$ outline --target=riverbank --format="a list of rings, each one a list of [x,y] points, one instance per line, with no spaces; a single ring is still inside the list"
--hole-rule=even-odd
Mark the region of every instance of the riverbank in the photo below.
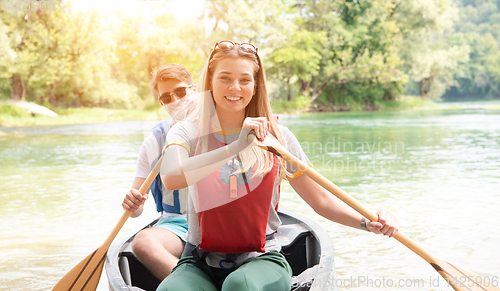
[[[55,117],[33,114],[26,112],[22,109],[7,105],[2,105],[0,108],[0,127],[36,126],[41,125],[59,125],[74,124],[97,123],[117,121],[142,120],[147,120],[145,119],[156,111],[153,110],[127,109],[85,108],[87,107],[65,109],[57,108],[54,109],[59,116]]]
[[[62,109],[64,108],[52,108],[59,116],[55,117],[32,114],[25,111],[20,108],[8,105],[0,105],[0,127],[9,127],[51,125],[83,124],[90,123],[97,123],[117,121],[145,120],[157,111],[158,108],[146,110],[136,109],[123,109],[89,108],[86,107]],[[325,104],[315,104],[311,105],[303,100],[295,100],[291,102],[277,101],[271,102],[273,112],[279,114],[286,114],[290,113],[295,114],[309,112],[334,112],[365,111],[384,111],[407,110],[425,110],[448,109],[462,109],[461,103],[457,102],[442,103],[438,103],[428,99],[424,100],[418,97],[410,96],[404,96],[398,100],[392,101],[382,101],[376,105],[363,105],[355,104],[340,106]],[[473,102],[487,109],[499,109],[500,105],[493,102],[479,102]]]
[[[307,112],[336,112],[359,111],[381,111],[404,110],[413,110],[436,109],[441,107],[437,103],[431,100],[427,99],[423,99],[418,96],[402,96],[397,100],[385,101],[381,101],[377,104],[352,104],[344,105],[340,106],[331,104],[315,104],[308,108]]]
[[[343,112],[378,111],[409,110],[429,110],[443,108],[439,104],[429,99],[423,99],[418,96],[402,96],[397,100],[385,101],[381,101],[376,104],[364,104],[352,103],[344,105],[328,104],[312,104],[303,98],[299,97],[291,101],[271,101],[271,106],[274,113],[290,113],[294,114],[308,112]]]

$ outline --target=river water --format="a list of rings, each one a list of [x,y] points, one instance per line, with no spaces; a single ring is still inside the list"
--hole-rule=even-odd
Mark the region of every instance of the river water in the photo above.
[[[298,139],[309,158],[319,172],[371,209],[388,208],[398,216],[402,231],[431,253],[497,284],[500,279],[500,224],[498,218],[500,206],[500,102],[454,104],[453,109],[447,108],[425,111],[409,111],[283,115],[279,123],[289,127]],[[66,272],[102,244],[122,214],[121,202],[134,177],[136,157],[148,126],[138,121],[96,124],[13,128],[0,128],[0,230],[0,290],[50,290]],[[340,290],[389,290],[402,289],[425,290],[451,290],[430,265],[395,240],[338,225],[320,217],[298,197],[287,183],[282,183],[282,197],[280,206],[303,214],[316,220],[331,235],[336,251],[335,261],[338,277],[336,283]],[[153,199],[146,203],[146,214],[127,222],[119,236],[155,214]],[[105,277],[97,290],[107,290]]]

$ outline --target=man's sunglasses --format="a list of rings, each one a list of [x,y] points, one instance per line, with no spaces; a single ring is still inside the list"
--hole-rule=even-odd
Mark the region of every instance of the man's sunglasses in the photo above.
[[[235,43],[231,41],[218,41],[214,46],[214,48],[211,53],[209,57],[210,60],[217,49],[224,51],[229,51],[233,49],[237,46],[239,47],[241,51],[248,53],[252,53],[257,54],[258,52],[258,48],[252,44],[248,43]]]
[[[192,85],[188,85],[190,86],[186,86],[177,88],[172,92],[166,92],[161,95],[158,99],[164,104],[169,104],[171,101],[172,103],[172,96],[174,96],[174,95],[178,98],[182,98],[186,96],[187,94],[187,89],[192,87]]]

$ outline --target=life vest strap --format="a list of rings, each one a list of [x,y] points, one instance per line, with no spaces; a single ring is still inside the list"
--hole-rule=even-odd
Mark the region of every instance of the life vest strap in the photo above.
[[[200,250],[200,256],[202,255],[206,256],[209,252],[204,250],[199,249],[199,244],[198,246],[196,246],[188,242],[187,241],[184,249],[183,252],[184,255],[192,255],[192,250],[196,248]],[[271,233],[271,234],[266,235],[266,241],[271,240],[273,240],[275,237],[275,233]],[[196,261],[196,257],[193,256],[195,259]]]

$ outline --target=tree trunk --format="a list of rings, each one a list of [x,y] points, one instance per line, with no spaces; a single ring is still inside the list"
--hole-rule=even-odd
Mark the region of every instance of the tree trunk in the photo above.
[[[420,95],[422,99],[425,99],[426,97],[426,93],[427,93],[425,89],[425,79],[422,79],[420,82],[419,86],[420,88]]]
[[[49,103],[53,105],[55,105],[56,99],[55,91],[58,85],[54,83],[50,85],[49,96]]]
[[[432,88],[433,82],[433,77],[432,75],[429,77],[425,78],[420,81],[420,96],[423,98],[421,99],[426,99],[426,95],[429,93]]]
[[[287,96],[287,100],[290,101],[292,100],[292,95],[291,88],[290,79],[287,79],[287,91],[288,89]]]
[[[315,77],[313,87],[313,91],[311,99],[311,103],[312,102],[318,98],[323,91],[318,85],[318,79],[316,78]]]
[[[311,99],[311,103],[312,102],[317,99],[320,95],[321,94],[317,92],[313,92]]]
[[[14,100],[25,100],[26,98],[26,88],[20,76],[16,74],[12,76],[11,81],[11,98]]]
[[[307,81],[299,80],[300,89],[300,94],[303,96],[309,96],[310,81]]]
[[[494,90],[500,97],[500,93],[499,91],[496,87],[492,82],[490,78],[489,77],[488,75],[487,80],[489,84],[491,89]]]
[[[79,92],[77,95],[78,97],[79,102],[79,106],[84,106],[85,100],[83,98],[83,94]]]
[[[426,94],[427,95],[431,90],[433,85],[433,81],[434,81],[433,75],[431,75],[428,79],[428,88]]]

